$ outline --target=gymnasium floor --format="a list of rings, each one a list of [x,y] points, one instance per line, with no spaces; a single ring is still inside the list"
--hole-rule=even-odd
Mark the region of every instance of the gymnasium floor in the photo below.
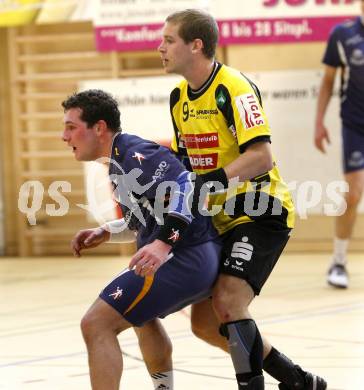
[[[90,389],[88,377],[87,358],[79,327],[80,318],[104,284],[126,264],[126,259],[85,257],[81,259],[65,258],[39,259],[1,259],[0,267],[0,390],[77,390]],[[364,390],[364,257],[360,255],[350,255],[350,266],[351,281],[349,290],[333,290],[324,283],[327,255],[284,255],[260,297],[254,302],[252,311],[263,333],[268,336],[275,346],[306,368],[321,374],[328,380],[330,390]],[[196,339],[189,330],[189,313],[187,309],[163,320],[174,343],[175,390],[222,390],[236,390],[232,367],[228,356]],[[153,389],[151,381],[141,360],[133,331],[128,331],[119,338],[125,354],[124,359],[125,369],[121,389]],[[266,389],[277,389],[276,381],[266,375]]]

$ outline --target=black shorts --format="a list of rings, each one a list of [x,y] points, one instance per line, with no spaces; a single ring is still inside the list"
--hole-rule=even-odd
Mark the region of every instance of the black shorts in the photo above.
[[[276,263],[288,241],[291,229],[276,223],[264,222],[247,222],[239,225],[227,232],[222,236],[223,242],[223,248],[220,269],[220,273],[232,275],[247,281],[252,288],[255,294],[258,295],[273,269]]]

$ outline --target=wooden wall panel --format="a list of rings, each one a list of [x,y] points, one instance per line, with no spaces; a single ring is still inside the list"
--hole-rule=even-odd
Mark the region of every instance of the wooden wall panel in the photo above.
[[[14,135],[12,130],[11,121],[11,113],[9,76],[8,57],[7,30],[3,28],[0,31],[0,149],[1,161],[0,165],[1,173],[1,179],[3,184],[4,220],[4,229],[5,249],[7,254],[14,255],[17,251],[17,238],[18,234],[14,217],[17,213],[17,193],[16,188],[13,184],[14,180],[13,155],[12,151],[13,139]]]
[[[17,217],[12,219],[12,224],[17,249],[16,253],[23,256],[34,255],[65,254],[69,253],[69,241],[76,230],[94,225],[88,221],[84,211],[77,207],[77,203],[85,203],[84,194],[84,178],[81,164],[75,161],[72,154],[61,140],[62,118],[61,101],[77,90],[78,82],[83,80],[158,75],[164,74],[157,51],[121,53],[100,53],[95,50],[93,31],[91,23],[70,23],[55,25],[32,25],[8,30],[8,67],[10,72],[11,98],[11,117],[13,141],[8,144],[13,153],[10,160],[16,163],[15,177],[12,181],[12,194],[8,193],[8,198],[17,196],[20,187],[25,180],[39,180],[46,191],[53,180],[65,180],[72,184],[72,192],[63,195],[69,200],[70,211],[64,217],[50,217],[45,211],[45,205],[51,201],[49,195],[44,198],[41,210],[36,213],[37,222],[36,226],[30,226],[25,217],[14,207],[8,209]],[[99,248],[95,253],[114,253],[120,250],[115,244]],[[133,244],[121,246],[124,253],[133,248]],[[223,56],[223,50],[219,48],[218,57]]]
[[[30,26],[8,29],[9,61],[12,106],[13,150],[12,160],[17,162],[16,177],[13,181],[13,192],[17,194],[22,183],[27,180],[36,180],[41,182],[46,191],[53,180],[66,180],[72,185],[72,192],[63,194],[68,200],[70,205],[69,213],[61,217],[50,217],[45,211],[45,205],[51,201],[49,196],[44,198],[41,210],[36,213],[37,222],[36,226],[30,226],[22,213],[16,211],[17,219],[13,219],[13,227],[17,221],[17,253],[21,255],[36,255],[65,254],[69,253],[69,242],[73,234],[79,229],[95,225],[89,222],[84,211],[77,207],[77,203],[85,203],[83,170],[81,164],[75,161],[71,152],[61,141],[62,117],[61,101],[77,90],[78,82],[83,80],[118,77],[142,74],[163,74],[157,52],[137,53],[96,53],[91,23],[72,23],[64,25]],[[114,245],[105,245],[93,253],[118,253],[120,248]],[[134,245],[124,245],[123,250],[128,250]]]

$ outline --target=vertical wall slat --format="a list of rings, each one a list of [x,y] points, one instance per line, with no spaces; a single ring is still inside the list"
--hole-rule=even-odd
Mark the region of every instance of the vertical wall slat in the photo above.
[[[22,140],[20,116],[21,114],[19,94],[20,94],[19,87],[17,80],[19,73],[18,54],[18,47],[16,43],[16,38],[18,34],[18,28],[10,28],[8,34],[9,63],[11,95],[11,117],[13,162],[12,160],[15,190],[19,195],[19,191],[22,184],[22,172],[24,169],[23,160],[19,156],[22,152]],[[30,252],[29,240],[26,234],[27,227],[27,223],[23,215],[18,211],[14,220],[16,224],[16,230],[18,234],[17,238],[18,246],[18,251],[21,256],[27,256]]]

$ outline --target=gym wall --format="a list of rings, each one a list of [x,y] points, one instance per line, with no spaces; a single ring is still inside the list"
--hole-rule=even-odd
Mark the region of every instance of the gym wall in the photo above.
[[[79,82],[89,80],[164,75],[157,51],[110,53],[101,53],[96,51],[91,23],[68,23],[49,25],[31,25],[0,30],[0,61],[2,76],[0,81],[1,113],[0,133],[5,221],[5,246],[7,255],[37,256],[70,254],[69,243],[73,235],[78,229],[94,226],[84,211],[76,205],[85,202],[85,189],[82,165],[74,160],[72,154],[60,139],[62,128],[62,113],[60,102],[68,95],[77,90]],[[321,69],[320,62],[324,48],[324,43],[303,43],[301,44],[239,45],[218,49],[218,59],[245,72],[253,72],[277,70]],[[304,221],[298,218],[296,230],[287,250],[293,251],[330,250],[333,230],[333,218],[315,214]],[[30,180],[36,183],[37,188],[44,188],[44,193],[30,216],[18,211],[18,194],[23,183]],[[46,205],[58,205],[49,193],[49,187],[54,180],[65,181],[71,183],[71,192],[62,192],[69,204],[69,210],[64,216],[50,216]],[[350,249],[364,250],[364,219],[360,218]],[[23,197],[20,201],[24,210],[35,204],[32,189],[29,193],[23,188]],[[105,245],[92,252],[96,254],[116,254],[121,252],[118,245]],[[126,253],[131,249],[129,244],[121,249]],[[314,112],[306,114],[313,116]]]

